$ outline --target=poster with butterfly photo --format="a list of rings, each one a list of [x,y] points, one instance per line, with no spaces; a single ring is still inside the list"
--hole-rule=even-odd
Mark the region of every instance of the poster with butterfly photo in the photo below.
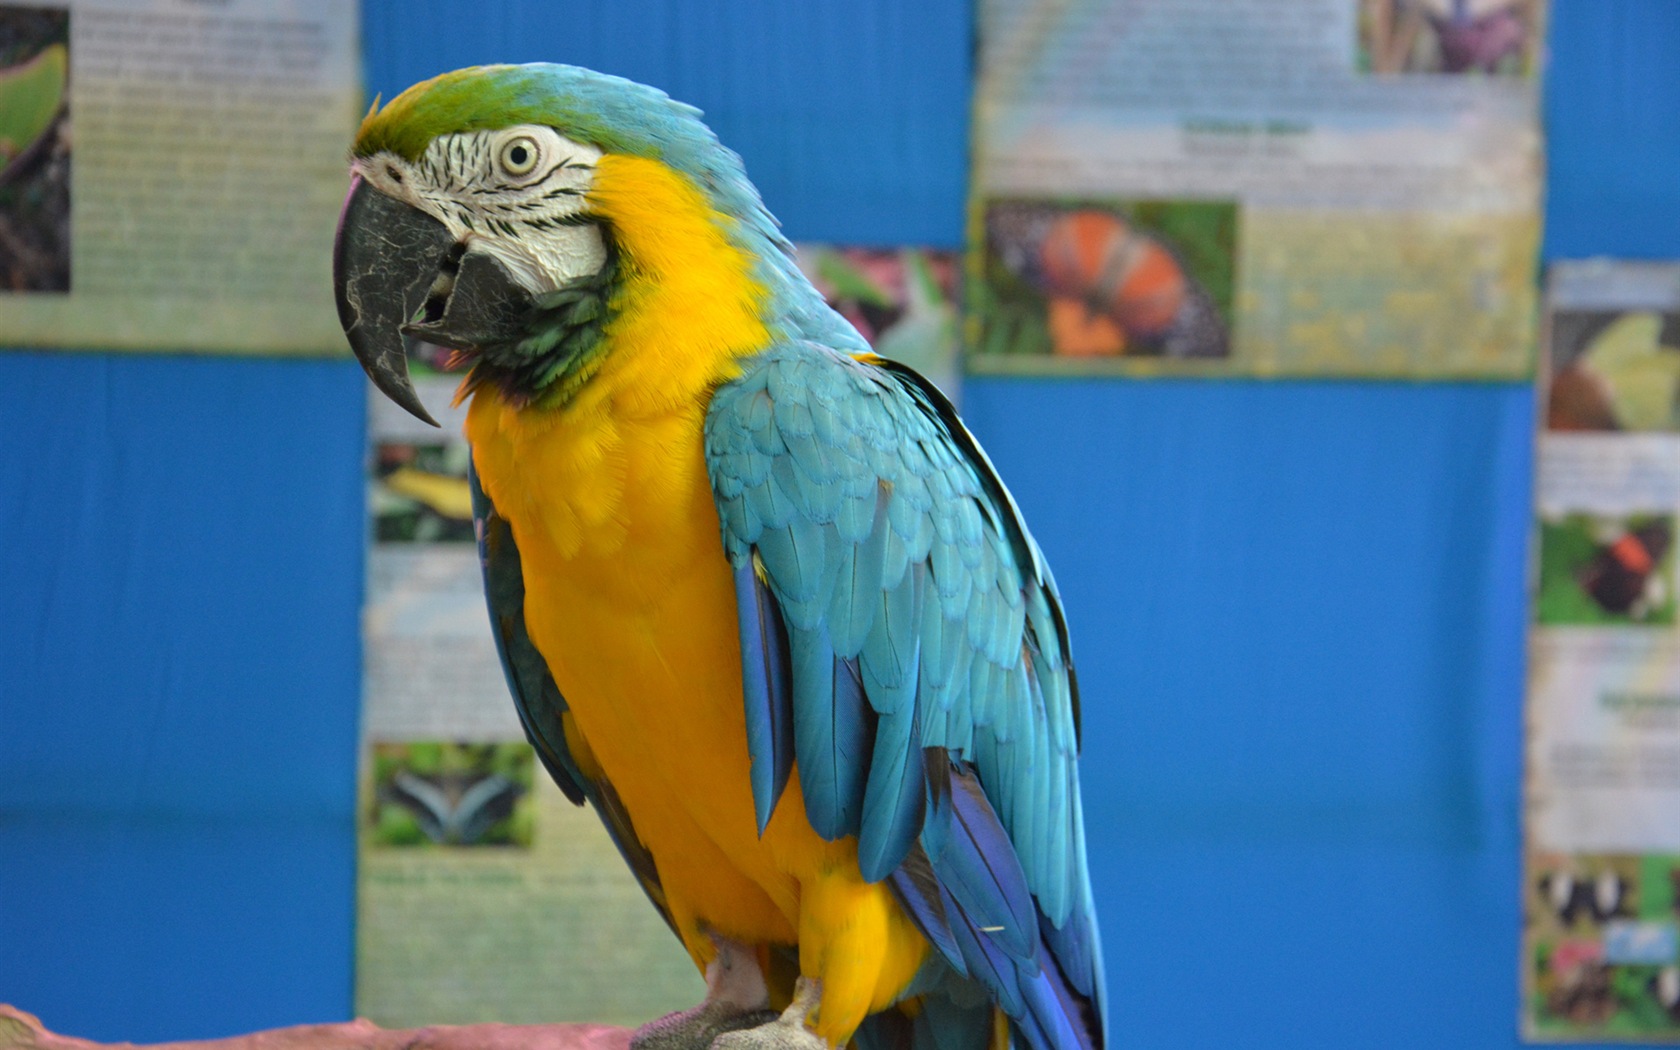
[[[1525,1034],[1534,1039],[1680,1042],[1680,623],[1677,619],[1675,542],[1680,510],[1680,265],[1598,259],[1554,264],[1548,275],[1541,396],[1542,424],[1538,437],[1526,757],[1523,974]]]
[[[1229,0],[1220,4],[1159,0],[984,0],[980,5],[964,337],[967,369],[975,372],[1145,376],[1338,376],[1405,379],[1528,378],[1533,368],[1541,167],[1539,76],[1546,0]]]

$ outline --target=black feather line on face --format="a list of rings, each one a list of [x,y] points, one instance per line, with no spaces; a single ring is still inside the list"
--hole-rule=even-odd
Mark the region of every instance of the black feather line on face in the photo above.
[[[523,188],[534,190],[546,184],[556,175],[564,171],[577,170],[593,170],[593,166],[575,162],[570,157],[562,160],[554,166],[539,179],[523,184]],[[580,195],[582,191],[562,189],[556,192]]]

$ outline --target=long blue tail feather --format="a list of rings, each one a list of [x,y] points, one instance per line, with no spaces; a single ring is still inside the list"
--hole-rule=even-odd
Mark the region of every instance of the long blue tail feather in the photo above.
[[[1008,955],[1030,959],[1036,939],[1037,914],[1023,870],[1008,837],[975,777],[964,768],[952,767],[950,825],[941,850],[928,855],[934,872],[988,941],[997,943]]]
[[[944,960],[960,976],[968,976],[967,964],[952,932],[943,904],[938,884],[925,853],[919,844],[914,844],[904,862],[887,877],[899,900],[910,914],[912,919]]]

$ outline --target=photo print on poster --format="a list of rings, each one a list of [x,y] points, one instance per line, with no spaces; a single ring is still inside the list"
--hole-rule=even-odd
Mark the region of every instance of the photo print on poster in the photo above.
[[[468,475],[471,448],[458,436],[448,441],[431,443],[381,442],[375,445],[370,499],[375,541],[381,543],[469,543],[475,540]]]
[[[1649,310],[1558,310],[1551,315],[1549,336],[1551,377],[1546,403],[1546,427],[1554,431],[1680,431],[1680,312]]]
[[[1680,1035],[1680,966],[1677,962],[1676,922],[1680,915],[1675,889],[1680,886],[1680,856],[1658,855],[1541,853],[1530,858],[1531,881],[1525,889],[1531,951],[1527,961],[1533,1034],[1542,1037],[1578,1037],[1585,1032],[1624,1038]]]
[[[69,292],[71,277],[71,142],[69,108],[69,10],[65,8],[0,5],[0,289],[11,292]]]
[[[1227,201],[1058,202],[1001,199],[985,204],[980,276],[971,300],[974,345],[981,354],[1093,358],[1126,356],[1189,359],[1224,358],[1230,354],[1237,232],[1237,206]]]
[[[1680,649],[1676,615],[1674,546],[1680,514],[1680,422],[1680,267],[1665,262],[1601,259],[1556,261],[1548,269],[1541,396],[1545,419],[1537,441],[1535,497],[1537,517],[1526,717],[1523,985],[1525,1035],[1532,1040],[1674,1042],[1680,1037]]]
[[[1362,0],[1360,5],[1358,53],[1359,68],[1375,74],[1454,74],[1504,76],[1532,75],[1541,34],[1539,5],[1529,0]]]
[[[1540,523],[1540,566],[1536,616],[1541,625],[1633,625],[1672,626],[1675,622],[1674,556],[1675,514],[1669,513],[1606,515],[1575,513],[1558,516],[1542,515]]]
[[[967,369],[977,373],[1150,377],[1329,376],[1405,379],[1525,378],[1533,374],[1541,157],[1537,75],[1545,0],[1326,0],[1253,3],[1164,0],[987,0],[978,7],[964,345]]]
[[[372,745],[373,796],[368,818],[372,844],[383,847],[450,846],[531,846],[533,830],[532,781],[534,752],[529,744],[418,741],[401,743],[380,742]]]
[[[0,313],[0,347],[338,356],[346,347],[332,298],[330,243],[346,188],[344,158],[365,106],[357,52],[358,4],[267,0],[49,0],[50,7],[20,2],[0,4],[0,290],[15,292]]]

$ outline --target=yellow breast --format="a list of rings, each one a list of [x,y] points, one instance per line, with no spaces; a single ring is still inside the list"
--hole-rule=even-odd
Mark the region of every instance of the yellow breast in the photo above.
[[[762,349],[770,337],[758,315],[764,293],[751,278],[750,259],[726,240],[719,219],[687,182],[650,160],[608,156],[599,165],[591,203],[612,220],[624,283],[605,337],[610,349],[599,371],[569,406],[514,408],[488,388],[475,395],[466,426],[482,484],[512,529],[524,562],[527,626],[574,714],[577,735],[620,793],[644,842],[655,855],[674,912],[698,924],[740,928],[743,939],[793,941],[798,906],[795,880],[758,840],[750,793],[733,588],[701,447],[705,400],[713,386],[735,374],[737,357]]]

